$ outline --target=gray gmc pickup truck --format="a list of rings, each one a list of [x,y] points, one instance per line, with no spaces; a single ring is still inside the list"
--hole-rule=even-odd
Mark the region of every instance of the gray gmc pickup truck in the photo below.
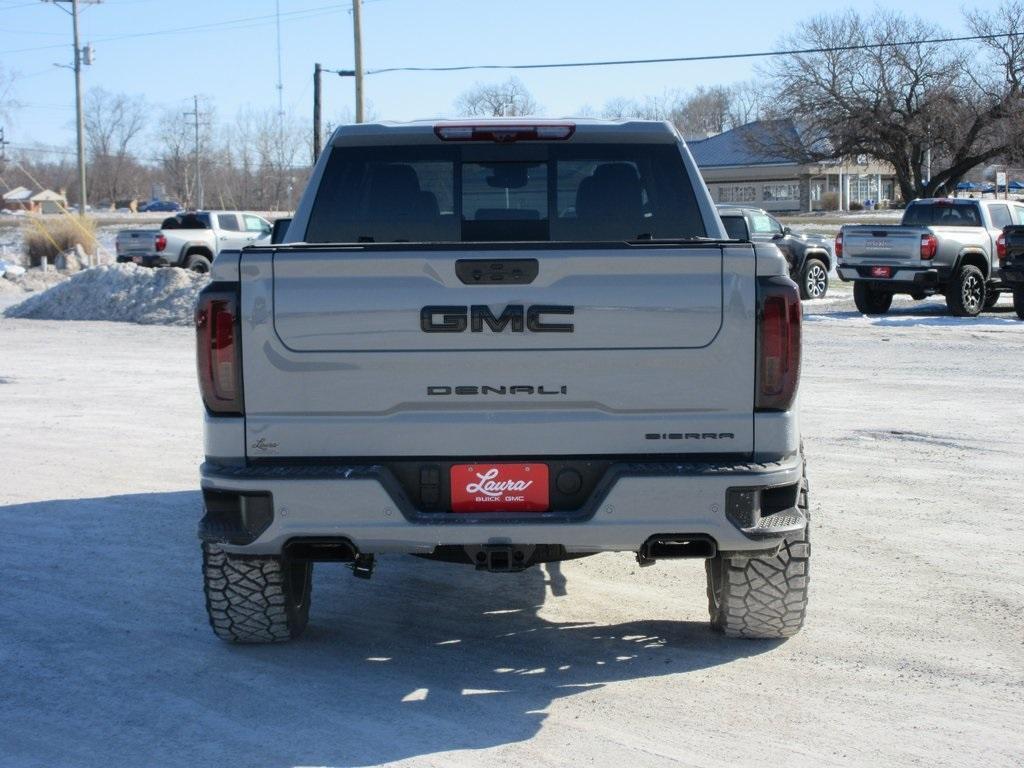
[[[198,371],[205,412],[204,515],[200,524],[207,609],[216,635],[234,642],[281,642],[300,634],[308,620],[313,562],[346,562],[357,577],[370,578],[377,553],[405,553],[501,573],[602,552],[632,552],[642,566],[672,558],[704,559],[712,627],[734,637],[777,638],[795,634],[803,624],[809,582],[808,491],[796,407],[801,355],[801,308],[798,290],[776,245],[729,239],[687,148],[670,123],[539,120],[347,125],[334,132],[282,242],[219,253],[196,310]]]
[[[915,200],[908,205],[899,225],[870,224],[842,226],[835,242],[839,276],[843,281],[854,281],[854,298],[858,310],[865,314],[884,314],[889,310],[894,293],[908,294],[917,301],[937,293],[943,294],[953,316],[970,317],[994,306],[1004,288],[998,261],[998,240],[1005,226],[1024,223],[1024,206],[1014,201],[938,198]]]

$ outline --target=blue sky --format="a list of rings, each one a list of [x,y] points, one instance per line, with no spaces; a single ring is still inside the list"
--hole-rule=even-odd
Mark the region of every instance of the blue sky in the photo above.
[[[815,0],[703,2],[571,0],[364,0],[364,58],[367,68],[408,65],[540,62],[711,54],[770,49],[803,18],[844,7]],[[82,13],[83,41],[93,41],[97,63],[85,70],[86,86],[143,95],[159,113],[164,107],[188,109],[194,92],[213,98],[221,118],[231,118],[240,107],[276,107],[277,56],[274,0],[108,0]],[[67,146],[73,143],[73,79],[70,71],[53,65],[71,60],[70,17],[51,4],[35,0],[0,0],[0,65],[19,74],[12,95],[26,105],[7,120],[7,139],[18,145],[41,143]],[[749,79],[755,75],[753,62],[692,63],[516,72],[549,115],[572,114],[585,104],[597,109],[616,96],[633,97]],[[284,106],[304,119],[311,114],[313,64],[318,61],[331,68],[349,68],[353,63],[350,0],[281,0]],[[492,82],[510,76],[504,72],[382,74],[366,78],[367,98],[380,118],[403,120],[451,113],[454,98],[477,81]],[[887,7],[926,17],[953,33],[965,31],[959,3],[918,0],[893,1]],[[326,78],[325,115],[330,118],[352,109],[352,79]],[[248,18],[230,26],[170,31]],[[976,0],[971,7],[996,7],[996,0]]]

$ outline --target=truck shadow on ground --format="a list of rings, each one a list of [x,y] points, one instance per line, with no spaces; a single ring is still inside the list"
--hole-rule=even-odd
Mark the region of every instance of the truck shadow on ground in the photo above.
[[[604,605],[625,599],[612,582],[606,595],[592,583],[573,596],[573,583],[557,567],[514,574],[485,574],[463,567],[398,556],[382,558],[372,581],[355,580],[342,565],[316,566],[311,625],[300,640],[280,646],[230,646],[213,638],[202,605],[198,544],[193,537],[201,500],[197,492],[180,492],[41,502],[0,507],[0,532],[5,542],[5,579],[0,587],[0,683],[7,694],[0,702],[0,740],[13,764],[136,765],[201,765],[224,759],[235,765],[366,765],[462,749],[479,749],[526,741],[538,733],[553,702],[619,682],[679,674],[680,696],[686,696],[686,673],[772,650],[779,644],[728,640],[712,633],[705,623],[641,618],[615,624],[551,620],[544,603],[565,594],[600,613]],[[703,575],[694,568],[692,580],[676,590],[703,589]]]

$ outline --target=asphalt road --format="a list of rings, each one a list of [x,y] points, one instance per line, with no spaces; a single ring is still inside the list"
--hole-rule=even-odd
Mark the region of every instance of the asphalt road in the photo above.
[[[0,320],[0,737],[0,766],[263,766],[401,764],[405,765],[1008,766],[1024,763],[1024,583],[1021,463],[1024,456],[1024,325],[1004,309],[973,321],[951,320],[938,302],[898,306],[886,319],[863,319],[840,286],[831,299],[808,307],[801,416],[810,464],[813,540],[811,607],[804,632],[787,642],[728,641],[707,629],[702,564],[686,562],[639,569],[629,555],[604,555],[515,575],[478,574],[471,569],[399,557],[384,558],[371,582],[358,581],[341,566],[317,566],[310,628],[299,642],[276,647],[232,647],[215,640],[205,621],[199,572],[197,467],[202,455],[189,329],[114,324]]]

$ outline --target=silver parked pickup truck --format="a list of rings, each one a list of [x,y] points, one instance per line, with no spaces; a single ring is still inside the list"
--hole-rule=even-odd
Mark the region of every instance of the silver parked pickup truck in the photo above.
[[[265,642],[295,638],[307,624],[313,562],[346,561],[358,577],[369,578],[380,553],[405,553],[501,573],[602,552],[632,552],[642,566],[673,557],[705,560],[711,624],[728,635],[777,639],[795,634],[803,623],[809,578],[808,494],[796,408],[801,342],[800,295],[775,244],[730,241],[687,148],[671,124],[658,122],[514,120],[360,125],[338,128],[319,161],[283,242],[220,252],[196,310],[199,383],[206,412],[201,536],[207,609],[215,634],[228,641]]]
[[[216,255],[223,249],[238,249],[248,245],[269,242],[272,230],[270,222],[255,213],[238,211],[201,211],[179,214],[165,220],[160,229],[131,229],[118,232],[115,242],[117,263],[133,263],[148,267],[176,266],[207,274]]]
[[[939,198],[915,200],[907,206],[900,225],[844,225],[836,237],[835,248],[840,279],[854,282],[854,296],[857,308],[864,314],[882,314],[888,311],[895,293],[908,294],[919,300],[936,293],[944,294],[951,312],[957,316],[974,316],[994,306],[1005,287],[1000,277],[996,242],[1005,226],[1024,222],[1024,205],[1013,201]]]

